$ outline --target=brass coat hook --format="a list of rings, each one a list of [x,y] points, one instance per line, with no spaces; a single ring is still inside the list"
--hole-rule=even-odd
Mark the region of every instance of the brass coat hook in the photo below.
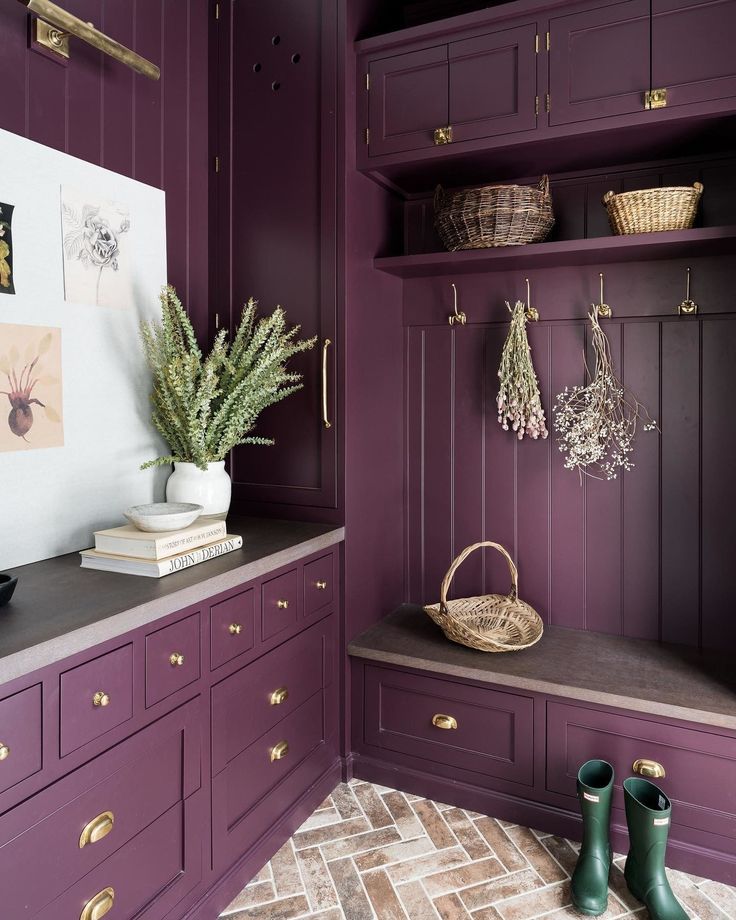
[[[677,309],[678,315],[696,315],[698,312],[698,305],[691,299],[690,294],[691,270],[689,266],[686,270],[686,298],[679,304]]]
[[[535,322],[539,321],[539,310],[531,306],[530,287],[530,283],[529,278],[526,278],[527,296],[526,305],[527,303],[527,308],[525,314],[527,320]]]
[[[600,302],[594,306],[599,317],[610,318],[612,315],[611,307],[604,301],[604,274],[599,272],[600,282]]]
[[[449,315],[448,320],[451,327],[457,324],[461,325],[465,325],[467,321],[466,313],[458,310],[458,297],[456,285],[451,283],[454,299],[453,313]]]

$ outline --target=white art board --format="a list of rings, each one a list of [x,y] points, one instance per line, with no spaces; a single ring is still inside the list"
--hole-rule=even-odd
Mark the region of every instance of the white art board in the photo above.
[[[52,363],[59,337],[61,341],[61,381],[54,366],[32,395],[57,404],[48,411],[37,404],[32,406],[34,421],[24,440],[11,440],[9,412],[14,410],[5,394],[0,399],[0,471],[0,571],[91,546],[93,531],[123,523],[122,511],[131,505],[162,499],[166,470],[139,471],[140,464],[167,451],[150,423],[150,380],[139,340],[140,320],[161,317],[158,295],[166,280],[165,193],[0,129],[0,202],[12,205],[12,293],[0,292],[0,358],[7,356],[18,327],[39,327],[37,334],[21,335],[13,355],[20,364],[41,352],[39,366]],[[76,225],[87,227],[87,253],[80,258],[81,245],[70,235],[65,263],[64,238]],[[117,244],[104,230],[106,219],[113,228]],[[8,391],[7,377],[0,372],[0,391]],[[63,200],[70,211],[71,221],[63,221]],[[63,446],[38,446],[63,441]]]

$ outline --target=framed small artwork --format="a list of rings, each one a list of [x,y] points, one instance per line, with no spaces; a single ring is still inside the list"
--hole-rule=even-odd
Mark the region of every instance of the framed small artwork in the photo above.
[[[0,411],[0,452],[16,451],[64,446],[62,387],[61,328],[5,324],[0,324],[0,397],[8,412]]]
[[[134,306],[131,250],[132,236],[129,207],[123,203],[103,200],[69,187],[62,187],[61,196],[63,239],[65,302],[128,309]]]
[[[12,218],[14,206],[0,201],[0,294],[15,294],[13,271]]]

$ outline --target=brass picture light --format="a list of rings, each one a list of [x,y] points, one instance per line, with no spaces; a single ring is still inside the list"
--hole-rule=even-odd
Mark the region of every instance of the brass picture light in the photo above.
[[[37,15],[35,36],[37,41],[45,47],[65,57],[69,58],[68,35],[74,35],[137,72],[155,81],[160,78],[160,69],[154,64],[95,28],[93,24],[85,22],[49,0],[19,0],[33,13]]]

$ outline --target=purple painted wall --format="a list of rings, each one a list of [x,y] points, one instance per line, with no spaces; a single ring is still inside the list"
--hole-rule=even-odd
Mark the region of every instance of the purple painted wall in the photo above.
[[[6,2],[0,5],[0,74],[4,91],[0,127],[167,191],[169,277],[189,307],[199,331],[205,333],[208,302],[208,190],[209,166],[207,121],[208,93],[208,36],[212,6],[207,0],[132,0],[110,4],[98,0],[69,0],[64,7],[160,65],[163,74],[159,82],[150,81],[73,38],[71,60],[67,67],[28,49],[28,13],[19,2]]]

